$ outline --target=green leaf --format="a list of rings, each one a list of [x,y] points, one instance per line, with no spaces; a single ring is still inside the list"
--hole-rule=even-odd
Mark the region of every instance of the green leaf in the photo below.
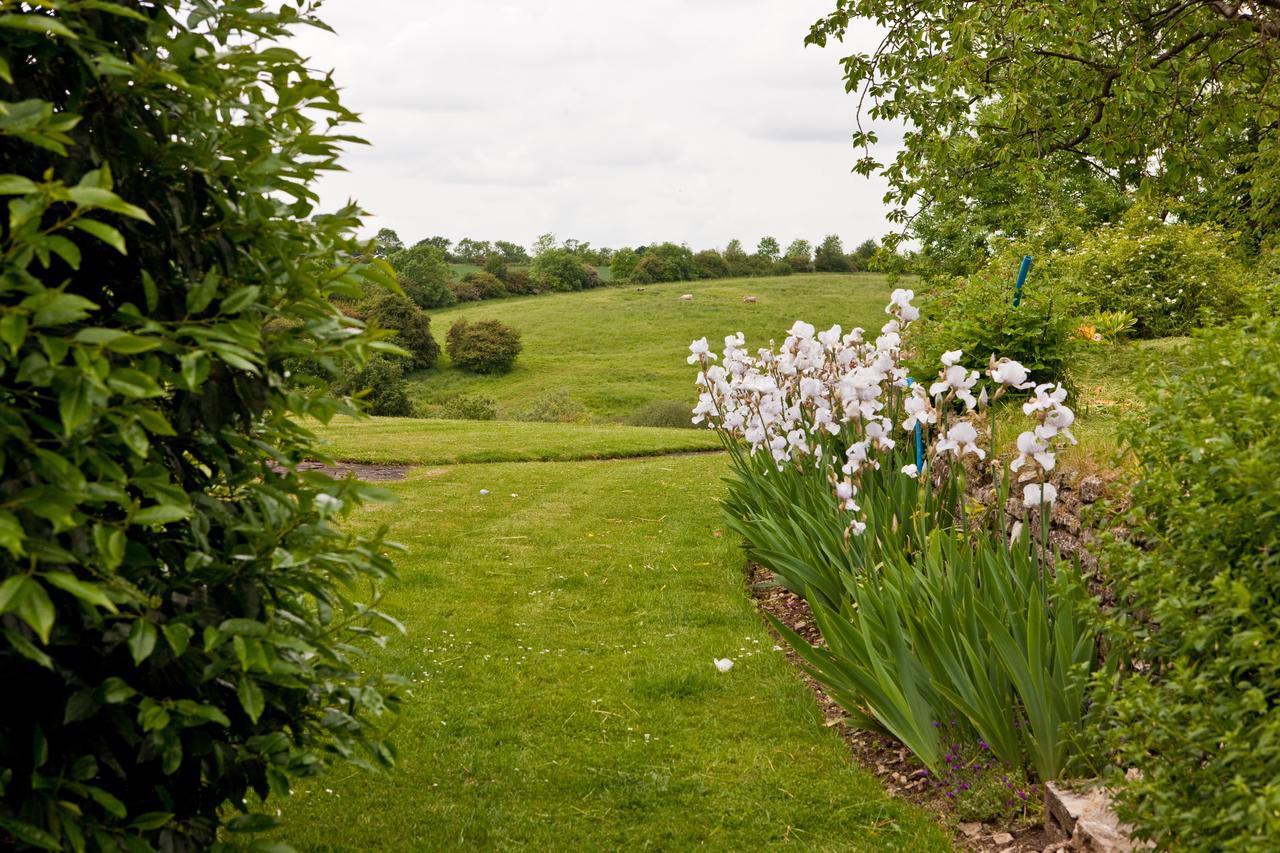
[[[142,509],[133,514],[130,519],[131,523],[137,525],[166,524],[182,520],[188,518],[192,512],[189,508],[168,504],[160,504]]]
[[[12,818],[6,818],[0,817],[0,828],[7,832],[19,841],[25,844],[42,849],[60,853],[62,846],[58,839],[46,831],[29,823]]]
[[[3,80],[8,83],[12,84],[13,80],[9,63],[3,56],[0,56],[0,80]]]
[[[117,612],[116,606],[106,594],[100,586],[83,581],[68,573],[60,572],[47,572],[43,576],[47,583],[71,594],[77,598],[87,603],[107,610],[113,613]]]
[[[155,282],[149,271],[143,270],[141,276],[143,284],[146,307],[148,312],[154,312],[158,304],[158,290]]]
[[[82,297],[54,290],[48,290],[28,297],[21,302],[20,306],[33,311],[32,325],[39,327],[62,325],[78,321],[88,316],[88,313],[100,307],[95,303]]]
[[[216,267],[211,267],[200,283],[189,291],[186,300],[186,307],[189,314],[199,314],[207,308],[216,293],[220,277]]]
[[[264,697],[262,691],[254,681],[245,674],[239,680],[237,687],[237,693],[242,707],[252,722],[256,723],[264,709]]]
[[[109,704],[121,704],[138,693],[120,677],[111,676],[104,680],[99,689],[104,703]]]
[[[108,792],[95,786],[86,786],[86,790],[94,801],[112,816],[123,820],[127,814],[127,809],[121,801]]]
[[[54,666],[51,658],[32,643],[19,632],[4,628],[3,634],[10,644],[18,653],[46,669],[53,670]]]
[[[181,657],[189,646],[190,641],[194,633],[192,628],[182,623],[167,623],[162,628],[166,640],[177,657]]]
[[[28,320],[26,315],[17,313],[9,313],[0,318],[0,338],[9,348],[11,353],[16,355],[25,339],[28,327]]]
[[[147,812],[139,816],[129,824],[129,828],[145,831],[150,831],[162,828],[170,822],[174,816],[172,812]]]
[[[22,526],[14,514],[6,510],[0,510],[0,547],[4,547],[14,558],[21,557],[24,553],[22,543],[25,535]]]
[[[18,195],[34,193],[39,191],[39,185],[25,177],[13,174],[2,174],[0,178],[0,195]]]
[[[141,208],[126,202],[112,191],[94,186],[77,186],[67,189],[67,197],[80,207],[106,210],[131,218],[154,224],[148,214]]]
[[[90,387],[88,382],[82,381],[65,384],[59,392],[59,413],[65,436],[70,438],[78,428],[90,420],[93,413],[93,407],[90,400]]]
[[[54,621],[55,611],[51,601],[43,585],[28,576],[20,576],[20,586],[9,602],[9,607],[33,629],[43,644],[47,644]],[[0,606],[0,612],[7,608]]]
[[[117,367],[112,369],[106,380],[107,386],[114,391],[128,397],[137,398],[147,398],[160,396],[165,393],[154,378],[147,374],[133,368]]]
[[[110,225],[94,220],[79,217],[72,222],[72,226],[87,233],[114,248],[122,255],[127,255],[127,249],[124,237],[117,229]]]
[[[229,314],[238,314],[255,303],[260,295],[260,288],[256,286],[249,286],[240,289],[223,300],[220,307],[222,313]]]
[[[103,568],[109,571],[118,567],[123,561],[126,544],[126,536],[121,529],[99,525],[94,528],[94,542]]]
[[[145,618],[138,618],[133,622],[128,639],[128,645],[135,665],[139,664],[152,654],[157,641],[157,632],[154,624]]]
[[[0,27],[56,35],[75,40],[79,37],[60,20],[50,16],[38,14],[6,14],[0,16]]]

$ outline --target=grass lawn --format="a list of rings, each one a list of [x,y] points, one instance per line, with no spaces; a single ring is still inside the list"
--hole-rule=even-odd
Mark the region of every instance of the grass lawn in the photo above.
[[[885,795],[876,780],[853,765],[844,742],[823,723],[811,696],[766,632],[745,590],[738,543],[721,536],[716,499],[725,467],[722,455],[702,455],[611,461],[466,465],[445,470],[418,468],[392,487],[402,502],[363,511],[357,524],[386,523],[411,550],[387,596],[386,609],[406,623],[409,634],[376,654],[376,663],[410,676],[415,686],[397,737],[401,765],[387,778],[343,770],[307,784],[285,804],[283,838],[301,849],[384,850],[409,849],[743,849],[787,845],[801,849],[946,850],[950,842],[931,817]],[[718,673],[711,660],[728,656],[737,662],[729,673]]]
[[[442,465],[464,463],[516,461],[561,461],[650,456],[660,454],[717,450],[722,446],[713,432],[703,429],[643,429],[610,424],[589,425],[498,421],[455,421],[402,418],[335,418],[329,425],[313,427],[334,458],[352,462],[391,464]]]
[[[436,403],[461,393],[485,395],[496,399],[505,417],[524,410],[561,388],[590,414],[605,420],[622,420],[653,402],[678,401],[692,405],[694,373],[685,362],[689,341],[706,335],[718,352],[724,336],[743,330],[751,347],[766,346],[770,337],[780,341],[795,319],[805,319],[823,328],[834,323],[878,329],[887,318],[882,311],[891,289],[883,276],[815,274],[775,278],[733,279],[610,288],[467,304],[431,313],[433,332],[441,341],[455,319],[498,319],[521,330],[524,348],[512,373],[497,377],[476,376],[454,368],[443,353],[438,367],[412,375],[415,402]],[[758,296],[755,305],[741,302],[744,295]],[[690,303],[679,300],[682,293],[694,294]]]

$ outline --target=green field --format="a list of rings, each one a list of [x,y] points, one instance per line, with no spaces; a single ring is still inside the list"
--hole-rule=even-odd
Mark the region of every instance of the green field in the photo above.
[[[583,850],[789,847],[808,850],[946,850],[950,844],[933,817],[886,795],[874,778],[854,765],[843,740],[823,722],[811,695],[766,631],[745,588],[738,542],[722,534],[718,507],[726,457],[706,454],[588,462],[478,464],[411,470],[406,481],[390,485],[401,503],[366,509],[355,522],[363,527],[383,523],[408,547],[384,607],[407,625],[407,635],[376,652],[371,663],[410,676],[414,690],[397,733],[400,766],[386,777],[341,770],[305,785],[284,805],[282,838],[303,850],[428,850],[495,849]],[[600,452],[619,456],[667,431],[617,427],[601,432]],[[382,459],[388,445],[374,432],[355,429],[342,436],[352,456]],[[430,434],[441,447],[462,447],[493,424],[450,424]],[[583,434],[565,425],[536,425],[562,432],[567,446]],[[720,674],[712,664],[720,656],[735,659],[733,670]],[[360,436],[374,436],[368,448],[359,449]]]
[[[815,275],[776,278],[734,279],[611,288],[473,303],[431,313],[433,334],[440,340],[455,319],[498,319],[522,331],[524,350],[511,373],[500,377],[479,377],[454,368],[443,353],[438,367],[412,375],[413,397],[420,404],[437,403],[457,394],[482,394],[496,399],[503,417],[518,414],[556,391],[564,392],[590,416],[604,420],[623,420],[656,401],[693,402],[693,372],[685,362],[689,341],[706,335],[718,349],[723,336],[741,331],[747,334],[749,346],[766,346],[770,338],[781,340],[796,318],[824,327],[836,323],[878,329],[886,319],[883,310],[891,287],[882,275]],[[744,295],[757,295],[756,304],[744,304]],[[678,299],[684,292],[694,295],[690,303]]]

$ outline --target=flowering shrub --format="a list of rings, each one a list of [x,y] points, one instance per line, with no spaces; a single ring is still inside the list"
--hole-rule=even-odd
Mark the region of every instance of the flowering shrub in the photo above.
[[[1072,759],[1072,746],[1061,730],[1080,725],[1086,676],[1094,656],[1094,636],[1085,619],[1090,605],[1076,571],[1048,566],[1047,513],[1058,496],[1050,480],[1059,447],[1072,441],[1073,414],[1061,385],[1033,384],[1028,368],[1015,361],[988,357],[986,383],[957,350],[942,353],[940,373],[931,382],[913,382],[902,359],[902,333],[920,317],[910,290],[896,290],[886,311],[892,316],[877,336],[796,322],[780,347],[747,352],[742,334],[726,337],[721,364],[705,338],[692,343],[688,362],[699,367],[700,398],[692,419],[718,430],[739,474],[726,505],[732,528],[744,536],[754,557],[773,571],[779,582],[808,599],[827,645],[817,649],[777,624],[829,692],[862,726],[890,732],[936,771],[944,754],[935,721],[960,718],[1011,767],[1030,763],[1042,779],[1057,778]],[[984,449],[977,414],[989,401],[1013,391],[1033,391],[1022,409],[1034,422],[1018,439],[1018,454],[1005,469]],[[1003,507],[1012,481],[1041,522],[1038,538],[1025,528],[1008,539]],[[980,517],[970,513],[964,485],[970,476],[992,477],[1000,499]]]
[[[454,363],[465,370],[477,373],[504,373],[511,370],[515,360],[522,348],[519,331],[496,320],[485,320],[472,323],[464,319],[458,319],[450,328],[446,336],[446,349]]]

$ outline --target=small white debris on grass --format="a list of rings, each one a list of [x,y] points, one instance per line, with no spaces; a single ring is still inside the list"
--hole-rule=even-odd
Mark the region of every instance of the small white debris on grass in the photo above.
[[[487,489],[481,489],[479,493],[483,496],[490,494],[489,490]]]
[[[731,670],[734,664],[733,660],[726,658],[722,658],[713,660],[714,665],[718,671],[723,673]]]

